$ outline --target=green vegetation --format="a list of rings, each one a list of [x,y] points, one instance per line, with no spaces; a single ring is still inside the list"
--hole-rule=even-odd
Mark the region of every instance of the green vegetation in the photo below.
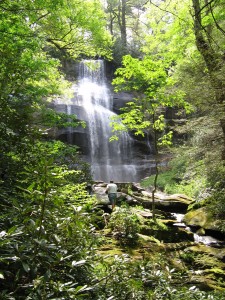
[[[123,205],[120,209],[113,214],[108,225],[113,231],[116,237],[120,242],[122,245],[129,246],[134,246],[137,244],[138,240],[138,234],[140,230],[137,216],[133,213],[131,211],[127,205]]]
[[[129,256],[124,255],[122,256],[117,256],[109,263],[103,262],[97,266],[97,276],[103,279],[99,286],[99,298],[92,298],[95,299],[107,299],[104,293],[107,292],[107,295],[116,299],[128,299],[141,300],[150,299],[148,300],[157,299],[174,299],[178,300],[185,299],[211,299],[218,300],[223,298],[223,292],[206,292],[198,290],[196,287],[187,288],[182,285],[175,287],[174,282],[181,276],[185,277],[185,274],[180,273],[174,269],[170,268],[165,262],[165,257],[160,257],[156,260],[147,260],[135,262],[132,261]]]
[[[151,134],[153,137],[153,144],[156,161],[156,175],[155,173],[152,195],[153,200],[152,204],[153,218],[155,218],[155,199],[154,195],[156,191],[159,170],[158,166],[159,162],[160,147],[169,147],[172,143],[172,131],[167,131],[164,114],[160,112],[167,107],[179,106],[189,111],[189,106],[186,102],[182,100],[181,94],[174,92],[171,96],[166,95],[165,91],[171,83],[167,79],[166,67],[168,67],[167,63],[157,59],[155,60],[148,56],[146,56],[141,60],[132,57],[128,55],[123,57],[123,64],[122,68],[117,69],[116,74],[117,76],[112,83],[116,86],[115,90],[119,91],[123,90],[128,91],[138,91],[139,95],[135,98],[133,102],[128,102],[125,107],[121,109],[122,113],[119,115],[112,118],[112,122],[113,132],[121,133],[121,131],[131,130],[136,136],[140,135],[143,137],[147,134]],[[118,139],[117,135],[114,135],[111,140]]]
[[[204,162],[200,161],[195,162],[195,165],[187,165],[189,158],[185,154],[183,150],[179,155],[179,149],[176,153],[177,157],[174,157],[168,164],[166,168],[163,166],[159,172],[157,183],[159,189],[164,191],[169,194],[174,194],[178,193],[181,194],[185,194],[190,197],[195,199],[201,196],[201,194],[206,190],[207,186],[207,180],[206,176]],[[154,176],[150,176],[150,177],[145,179],[140,183],[145,187],[154,186]]]
[[[175,1],[161,1],[157,2],[151,1],[146,5],[145,25],[149,31],[145,31],[143,39],[140,43],[140,50],[139,57],[123,56],[122,67],[117,69],[114,81],[117,90],[131,91],[134,95],[134,99],[121,112],[122,126],[113,121],[114,131],[130,130],[135,134],[152,137],[156,154],[165,153],[165,146],[171,145],[171,132],[173,132],[173,144],[176,149],[174,157],[167,169],[161,170],[158,157],[156,157],[156,176],[149,179],[149,185],[156,190],[156,186],[169,193],[185,193],[198,200],[206,193],[210,195],[214,189],[224,189],[224,106],[224,59],[221,55],[224,51],[224,15],[222,11],[224,7],[223,1],[212,1],[189,0],[181,2]],[[164,118],[169,107],[173,107],[174,115],[171,121]],[[162,136],[166,136],[165,143],[160,143]],[[143,183],[148,185],[148,180]],[[162,144],[164,148],[158,148]],[[214,206],[216,212],[216,201]],[[182,141],[178,137],[183,137]]]
[[[225,4],[223,0],[211,1],[205,0],[165,1],[107,0],[105,11],[100,0],[58,0],[1,0],[0,8],[0,204],[0,299],[18,300],[41,299],[133,300],[188,299],[223,299],[223,266],[209,255],[196,254],[192,251],[174,251],[175,260],[157,238],[156,232],[169,233],[168,227],[160,220],[150,220],[143,225],[130,208],[125,205],[111,215],[108,227],[117,239],[112,241],[114,254],[128,249],[129,254],[135,253],[133,257],[126,254],[105,257],[99,250],[106,238],[99,233],[107,224],[102,211],[96,212],[95,199],[86,192],[86,184],[92,181],[90,166],[82,161],[77,146],[70,146],[54,139],[54,131],[70,126],[85,126],[84,122],[71,115],[69,121],[66,114],[56,113],[48,104],[57,97],[69,97],[71,83],[66,80],[63,71],[63,63],[68,60],[78,61],[83,57],[102,57],[112,60],[112,66],[117,68],[113,82],[117,91],[129,91],[135,96],[123,109],[118,118],[122,120],[122,126],[116,117],[112,122],[114,131],[127,130],[142,137],[151,136],[156,156],[157,175],[143,181],[143,185],[161,189],[168,193],[184,193],[198,200],[189,209],[203,206],[210,211],[212,217],[221,220],[220,228],[224,233],[225,199],[225,149],[225,137],[224,104],[225,100],[224,63]],[[208,284],[213,290],[209,291],[191,285],[187,273],[187,263],[193,268],[199,266],[207,273],[211,269],[211,275],[222,291],[217,291],[217,286]],[[148,244],[143,245],[139,234],[144,226],[153,233]],[[168,153],[173,156],[168,165],[161,167],[161,158]],[[174,112],[172,120],[167,119],[168,109]],[[179,263],[182,258],[182,268],[173,266]],[[135,252],[139,246],[143,246],[142,252]],[[153,216],[156,216],[153,205]]]

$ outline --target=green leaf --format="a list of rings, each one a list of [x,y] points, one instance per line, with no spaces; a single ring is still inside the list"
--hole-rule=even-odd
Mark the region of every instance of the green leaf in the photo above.
[[[24,262],[22,262],[23,269],[28,273],[30,270],[30,268],[28,264]]]

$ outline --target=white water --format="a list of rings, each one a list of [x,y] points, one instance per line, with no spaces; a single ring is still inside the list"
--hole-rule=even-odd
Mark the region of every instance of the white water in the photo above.
[[[109,91],[105,82],[105,77],[104,62],[101,60],[90,61],[85,60],[80,63],[79,72],[79,80],[77,92],[77,105],[82,106],[86,112],[87,116],[87,121],[89,141],[90,151],[90,161],[94,179],[108,182],[109,180],[122,181],[135,181],[137,172],[136,167],[132,162],[133,160],[132,146],[133,142],[129,135],[125,132],[121,135],[118,141],[109,142],[109,138],[113,135],[112,130],[110,126],[111,118],[114,114],[112,111],[112,100]]]
[[[213,237],[204,235],[200,235],[196,233],[193,233],[194,240],[195,242],[204,244],[210,246],[216,245],[221,242],[221,241]],[[183,220],[184,214],[172,213],[172,215],[176,218],[177,222],[177,223],[172,224],[175,226],[184,228],[188,231],[192,232],[191,228],[186,226],[186,224],[182,222]]]

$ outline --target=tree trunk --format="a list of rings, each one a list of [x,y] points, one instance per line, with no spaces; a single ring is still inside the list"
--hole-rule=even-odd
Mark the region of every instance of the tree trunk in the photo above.
[[[118,14],[118,23],[119,25],[121,38],[122,46],[124,53],[126,53],[127,41],[126,21],[126,4],[127,0],[121,0],[119,1]]]
[[[218,114],[219,112],[220,124],[222,129],[224,142],[223,143],[222,160],[225,161],[225,82],[221,76],[219,78],[218,74],[221,68],[224,63],[224,56],[218,53],[213,50],[212,45],[213,39],[209,36],[205,37],[203,33],[208,31],[202,26],[202,9],[200,4],[200,0],[192,0],[194,11],[194,29],[197,47],[203,58],[207,67],[209,73],[211,84],[215,94],[216,103],[219,107]],[[207,9],[209,4],[208,0],[205,0],[203,7]]]
[[[122,24],[121,29],[121,37],[124,48],[126,48],[127,44],[127,40],[126,25],[126,0],[122,0],[122,7],[121,26]]]
[[[154,131],[154,147],[156,160],[155,161],[155,165],[156,171],[154,179],[154,187],[152,191],[152,216],[154,221],[156,220],[155,209],[155,193],[157,190],[157,183],[159,171],[158,166],[159,157],[159,153],[157,141],[157,132],[155,128]],[[153,125],[155,122],[155,114],[154,113],[152,117]]]

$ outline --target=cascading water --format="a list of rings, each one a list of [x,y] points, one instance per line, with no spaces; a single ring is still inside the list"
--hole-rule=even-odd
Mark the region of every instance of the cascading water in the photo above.
[[[155,164],[154,157],[149,154],[149,146],[134,139],[125,132],[120,136],[118,141],[114,141],[110,142],[109,139],[112,135],[112,130],[110,126],[111,117],[115,115],[113,111],[113,98],[107,86],[103,60],[84,60],[79,63],[78,75],[78,82],[73,85],[74,89],[74,95],[72,99],[57,99],[54,103],[54,108],[60,112],[77,115],[78,119],[86,121],[86,127],[84,130],[82,127],[74,128],[69,127],[58,132],[57,137],[65,142],[79,146],[85,160],[90,163],[94,180],[107,182],[111,180],[118,182],[138,182],[144,177],[149,175],[154,172]]]
[[[132,151],[133,141],[125,131],[120,137],[118,141],[109,142],[109,138],[113,134],[110,126],[111,118],[114,114],[112,111],[112,100],[108,89],[105,82],[104,62],[101,60],[85,60],[80,63],[79,70],[79,80],[77,92],[77,104],[83,107],[87,116],[87,125],[90,149],[90,161],[94,179],[97,180],[102,180],[106,182],[112,179],[116,181],[135,181],[137,172],[134,164],[132,164],[132,159],[133,153]]]

